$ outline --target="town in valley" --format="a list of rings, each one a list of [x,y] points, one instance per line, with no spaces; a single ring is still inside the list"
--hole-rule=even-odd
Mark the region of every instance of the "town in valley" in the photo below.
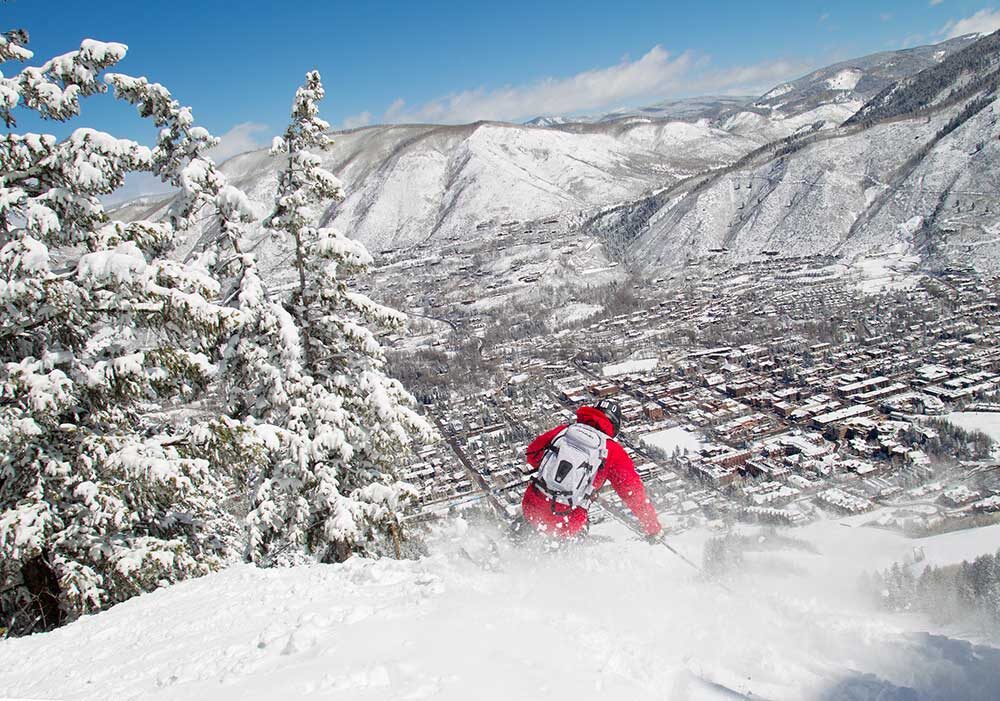
[[[525,444],[547,428],[570,421],[577,406],[610,396],[618,400],[625,414],[624,441],[668,530],[676,532],[703,525],[723,527],[736,521],[796,526],[819,519],[871,513],[870,524],[918,535],[994,522],[1000,512],[1000,470],[990,435],[1000,430],[1000,405],[995,401],[1000,374],[1000,281],[958,264],[932,273],[890,255],[876,255],[848,265],[833,255],[785,257],[766,251],[755,259],[729,262],[725,251],[714,251],[669,279],[629,272],[627,263],[589,259],[582,238],[553,219],[520,226],[515,250],[506,250],[500,235],[486,256],[487,236],[513,228],[510,224],[479,228],[481,237],[454,243],[451,255],[422,257],[412,251],[386,251],[367,288],[408,310],[415,338],[390,337],[392,365],[419,397],[443,439],[420,450],[401,473],[421,494],[410,519],[421,519],[478,507],[505,520],[515,518],[531,472],[524,459]],[[592,519],[631,519],[614,498],[603,495]],[[595,285],[566,282],[580,268]]]

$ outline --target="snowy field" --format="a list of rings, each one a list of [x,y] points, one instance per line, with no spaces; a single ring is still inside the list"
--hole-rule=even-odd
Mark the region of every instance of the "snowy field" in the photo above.
[[[703,443],[697,433],[687,431],[682,427],[678,426],[669,429],[648,434],[641,437],[640,441],[643,445],[663,450],[668,454],[672,454],[676,448],[691,453],[703,447]]]
[[[921,276],[916,270],[920,262],[919,256],[906,254],[899,245],[895,249],[883,255],[862,257],[854,262],[851,267],[851,272],[858,276],[857,287],[865,293],[874,294],[886,291],[914,288]]]
[[[553,325],[557,328],[570,323],[583,320],[596,314],[603,310],[603,306],[599,305],[576,302],[568,304],[552,313],[551,318]]]
[[[649,359],[639,359],[626,361],[603,366],[601,372],[604,377],[612,377],[625,374],[647,372],[656,368],[658,364],[658,359],[653,358]]]
[[[986,434],[995,442],[1000,443],[1000,412],[955,412],[947,414],[943,417],[951,423],[967,431],[978,431]]]
[[[848,69],[839,72],[834,76],[826,81],[827,86],[832,90],[850,91],[855,89],[858,83],[863,76],[863,72],[857,69]]]
[[[343,565],[264,570],[243,566],[148,594],[50,633],[0,642],[0,696],[40,699],[454,699],[686,700],[721,701],[735,696],[703,682],[704,678],[770,699],[988,699],[1000,686],[1000,657],[995,649],[921,634],[929,625],[915,616],[888,615],[871,610],[854,592],[858,573],[903,558],[918,541],[930,553],[935,542],[970,550],[997,540],[995,527],[912,542],[894,533],[825,522],[787,533],[811,542],[818,552],[791,550],[749,554],[743,579],[731,581],[732,593],[705,581],[666,549],[641,542],[615,522],[595,526],[594,532],[611,540],[552,553],[490,545],[492,535],[458,521],[437,537],[432,556],[418,561],[350,561]],[[696,562],[708,532],[688,532],[673,543]],[[921,690],[921,695],[891,694],[899,688]]]
[[[995,553],[1000,547],[1000,524],[975,529],[953,532],[913,541],[923,549],[925,560],[916,566],[920,570],[924,564],[942,565],[953,564],[963,560],[972,561],[979,555],[989,552]]]

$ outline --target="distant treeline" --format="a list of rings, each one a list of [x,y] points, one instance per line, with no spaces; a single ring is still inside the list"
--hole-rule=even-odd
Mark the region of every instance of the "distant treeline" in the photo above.
[[[934,429],[938,436],[927,440],[921,444],[922,449],[932,457],[942,459],[973,460],[985,459],[990,456],[993,446],[993,440],[986,434],[977,430],[968,430],[954,424],[945,419],[937,418],[925,420],[924,425]],[[921,443],[914,430],[908,436],[914,444]]]
[[[995,554],[985,554],[970,562],[964,561],[959,565],[939,567],[928,565],[918,577],[908,566],[896,563],[883,572],[877,572],[863,578],[862,589],[884,608],[891,611],[914,611],[926,613],[937,623],[955,622],[973,616],[978,616],[992,624],[1000,624],[1000,550]]]
[[[904,115],[908,116],[930,107],[941,107],[953,104],[984,89],[995,90],[997,75],[995,71],[998,61],[997,55],[1000,48],[1000,31],[994,33],[951,55],[937,65],[924,70],[911,78],[890,85],[877,95],[852,117],[845,122],[845,126],[854,124],[869,125]],[[960,79],[965,74],[979,78],[964,82]],[[943,99],[938,98],[950,87],[951,92]],[[988,71],[993,71],[987,78],[982,75]]]
[[[781,534],[772,526],[751,535],[747,534],[729,533],[723,536],[713,537],[706,542],[703,552],[702,572],[710,578],[724,576],[743,568],[744,554],[750,552],[795,551],[818,553],[814,545],[804,540]]]

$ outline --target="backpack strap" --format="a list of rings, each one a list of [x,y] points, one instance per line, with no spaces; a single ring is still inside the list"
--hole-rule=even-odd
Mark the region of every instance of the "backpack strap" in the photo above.
[[[609,451],[607,443],[609,439],[600,428],[589,424],[583,424],[597,432],[601,439],[601,460],[600,464],[595,472],[595,475],[606,466]],[[588,510],[597,497],[598,490],[591,485],[590,488],[590,493],[585,496],[582,500],[580,506]]]
[[[564,437],[566,433],[569,429],[572,424],[571,424],[555,435],[545,447],[543,452],[558,452],[558,448],[555,442]]]
[[[545,458],[544,456],[535,474],[532,476],[531,481],[541,493],[545,495],[549,500],[552,513],[556,515],[567,515],[573,511],[575,507],[571,503],[565,511],[557,510],[557,497],[549,491],[544,482],[539,475],[544,466]],[[564,437],[572,424],[570,424],[561,431],[556,434],[544,448],[543,452],[547,454],[558,454],[557,441]]]

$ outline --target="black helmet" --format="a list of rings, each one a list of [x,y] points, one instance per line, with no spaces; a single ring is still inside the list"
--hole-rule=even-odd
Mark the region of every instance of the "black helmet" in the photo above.
[[[601,411],[611,421],[613,428],[613,436],[618,434],[622,421],[622,416],[620,407],[617,401],[606,399],[602,399],[595,404],[595,408]]]

